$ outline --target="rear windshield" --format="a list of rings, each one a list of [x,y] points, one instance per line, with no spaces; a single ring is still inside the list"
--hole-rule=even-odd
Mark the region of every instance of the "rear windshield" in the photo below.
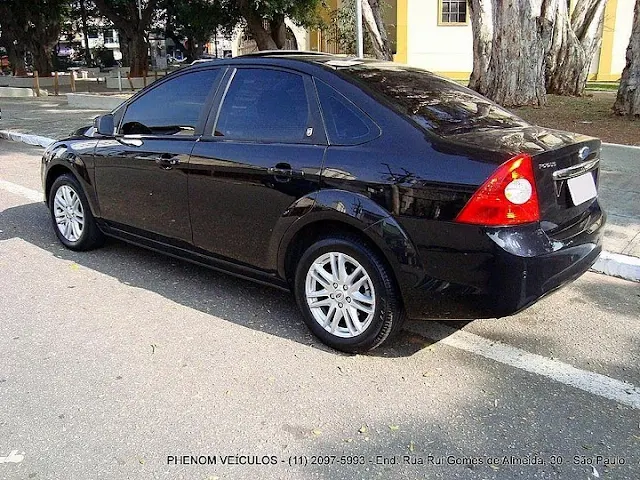
[[[505,128],[529,125],[523,120],[477,93],[450,80],[442,78],[423,70],[399,65],[374,63],[364,63],[341,70],[349,76],[364,84],[375,94],[382,97],[422,126],[431,130],[440,135],[448,135],[486,128]]]

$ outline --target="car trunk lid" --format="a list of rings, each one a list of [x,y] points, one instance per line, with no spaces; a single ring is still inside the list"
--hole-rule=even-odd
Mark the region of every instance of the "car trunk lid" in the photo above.
[[[590,207],[597,198],[601,144],[600,140],[579,134],[548,129],[535,126],[524,126],[511,128],[470,129],[460,134],[454,134],[444,137],[446,141],[474,146],[474,155],[498,163],[505,161],[513,156],[524,153],[531,155],[540,210],[540,220],[543,229],[551,234],[556,234],[571,228],[585,218]]]

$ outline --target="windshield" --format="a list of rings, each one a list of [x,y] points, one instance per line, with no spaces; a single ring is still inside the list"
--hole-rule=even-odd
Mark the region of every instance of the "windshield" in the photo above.
[[[450,80],[442,78],[424,70],[387,63],[363,63],[340,71],[364,84],[376,94],[380,95],[422,126],[442,135],[447,135],[485,128],[503,128],[528,126],[528,123],[477,93]]]

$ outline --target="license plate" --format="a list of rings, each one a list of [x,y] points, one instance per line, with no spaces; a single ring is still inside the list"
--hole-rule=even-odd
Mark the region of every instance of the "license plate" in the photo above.
[[[567,180],[569,191],[574,205],[577,206],[596,197],[597,196],[597,192],[593,175],[590,172]]]

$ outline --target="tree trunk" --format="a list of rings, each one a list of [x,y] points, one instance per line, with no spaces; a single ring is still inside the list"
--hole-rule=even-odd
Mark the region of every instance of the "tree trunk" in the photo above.
[[[15,37],[10,33],[9,29],[5,29],[0,38],[0,46],[4,47],[7,51],[7,54],[11,68],[11,71],[14,76],[26,76],[27,74],[25,60],[26,49],[22,43],[15,42]]]
[[[545,25],[547,29],[546,80],[546,92],[562,95],[581,96],[585,88],[593,58],[600,45],[601,39],[598,33],[604,19],[604,11],[607,0],[578,0],[570,19],[566,0],[546,0],[543,6]]]
[[[80,0],[80,5],[82,26],[82,30],[84,38],[85,56],[85,60],[88,67],[93,66],[93,62],[89,46],[89,39],[88,18],[85,3],[86,0]]]
[[[474,72],[472,76],[480,93],[505,106],[542,105],[546,104],[545,87],[545,51],[540,24],[540,3],[534,0],[504,1],[500,0],[479,2],[472,0],[476,7],[471,10],[473,16],[478,16],[483,12],[491,12],[493,31],[492,39],[493,43],[487,65],[485,51],[483,60],[474,64]],[[483,42],[474,42],[474,53],[474,57],[483,56],[475,48],[482,46]],[[472,27],[482,24],[476,18],[472,23]],[[486,64],[486,72],[475,70]],[[477,8],[486,2],[484,8]]]
[[[23,44],[17,44],[12,46],[14,47],[9,52],[13,51],[15,56],[15,64],[13,59],[12,61],[10,53],[10,60],[12,64],[12,72],[14,76],[27,76],[27,71],[25,62],[26,48]]]
[[[640,0],[636,1],[632,31],[629,44],[626,53],[626,65],[623,71],[617,96],[613,109],[615,113],[633,118],[640,118]]]
[[[393,55],[390,46],[386,29],[382,17],[380,4],[379,0],[362,0],[363,18],[369,34],[376,58],[382,60],[393,61]]]
[[[51,75],[53,69],[52,58],[53,51],[51,46],[41,42],[34,40],[30,49],[33,58],[34,70],[38,71],[40,77],[47,77]]]
[[[145,31],[150,25],[158,0],[149,0],[144,8],[139,12],[135,1],[129,0],[124,5],[129,13],[125,16],[119,14],[109,3],[104,0],[93,0],[100,13],[109,19],[121,34],[120,38],[125,38],[127,53],[126,57],[123,51],[123,64],[129,64],[131,76],[141,76],[143,72],[147,70],[148,66],[148,44]],[[126,58],[129,62],[124,62]]]
[[[481,82],[486,80],[486,74],[489,68],[489,64],[492,52],[493,34],[493,19],[492,4],[491,0],[470,0],[469,7],[472,25],[473,34],[473,68],[468,87],[478,91],[485,91],[488,87]]]
[[[278,49],[277,45],[270,33],[264,27],[262,17],[251,7],[249,0],[238,0],[237,4],[241,13],[245,20],[248,28],[254,39],[259,50],[274,50]]]
[[[134,32],[131,38],[127,38],[128,46],[129,59],[130,75],[133,77],[141,77],[148,69],[148,46],[144,31],[140,32]]]
[[[278,15],[270,21],[270,33],[273,40],[275,44],[277,49],[282,49],[286,46],[287,30],[284,15]]]

